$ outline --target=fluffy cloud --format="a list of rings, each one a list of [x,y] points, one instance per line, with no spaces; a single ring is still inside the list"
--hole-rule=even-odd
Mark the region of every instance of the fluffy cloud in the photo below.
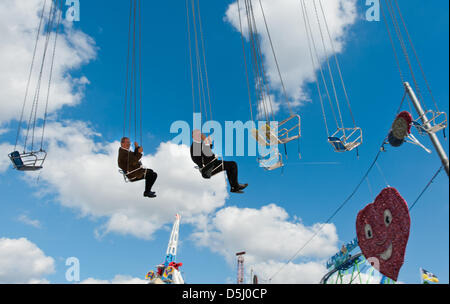
[[[161,144],[155,154],[144,156],[143,164],[159,173],[158,179],[153,189],[157,192],[157,199],[143,198],[144,181],[133,183],[125,183],[121,174],[118,173],[117,161],[119,142],[99,142],[99,135],[94,132],[83,122],[51,123],[46,130],[49,154],[44,168],[40,173],[40,181],[48,186],[39,188],[46,194],[56,195],[56,199],[64,206],[74,209],[83,216],[106,219],[106,223],[97,229],[97,237],[112,232],[149,239],[156,230],[173,221],[175,213],[180,213],[185,223],[196,222],[223,205],[228,196],[225,175],[221,174],[210,180],[203,180],[190,159],[189,147],[166,143]],[[32,180],[34,174],[29,174],[28,177]]]
[[[149,282],[148,281],[130,276],[124,275],[117,275],[111,280],[102,280],[91,278],[89,278],[79,283],[81,284],[146,284]]]
[[[0,92],[0,125],[19,117],[24,97],[39,22],[40,14],[44,0],[30,0],[26,1],[4,0],[0,2],[0,51]],[[64,106],[77,104],[83,96],[84,88],[89,82],[86,77],[74,78],[67,73],[80,67],[96,57],[96,49],[94,40],[82,32],[73,28],[71,23],[65,21],[63,30],[58,37],[53,75],[51,98],[49,104],[49,112],[53,112]],[[34,67],[34,71],[30,88],[29,99],[33,94],[36,87],[36,81],[40,63],[38,62],[42,56],[44,47],[43,42],[44,38],[41,32],[41,38],[36,56],[37,62]],[[49,74],[49,58],[43,76],[42,105],[45,101],[46,90]],[[31,101],[28,100],[25,114],[31,110]],[[39,112],[41,118],[44,107],[40,106]],[[50,1],[47,1],[47,13],[50,6]],[[54,40],[53,34],[50,42]]]
[[[308,43],[299,0],[281,0],[277,1],[261,0],[279,64],[288,95],[294,107],[304,101],[310,100],[305,89],[305,85],[313,81],[315,72],[310,59]],[[334,46],[334,50],[338,53],[343,51],[349,27],[356,21],[356,0],[322,0]],[[258,1],[254,1],[255,20],[261,36],[261,45],[270,84],[272,88],[281,91],[281,84],[271,49],[269,39],[266,33],[263,16]],[[226,13],[226,19],[233,27],[239,31],[239,16],[237,2],[233,2],[229,7]],[[311,19],[313,34],[317,42],[322,41],[315,17],[314,7],[311,1],[306,1],[308,13]],[[319,54],[322,65],[327,58],[334,53],[327,38],[326,40],[328,50]],[[241,0],[241,15],[243,19],[243,31],[248,39],[248,29],[244,4]]]
[[[338,240],[334,224],[326,224],[319,233],[319,229],[322,225],[318,224],[308,227],[297,221],[290,221],[288,213],[281,207],[272,204],[258,209],[230,207],[219,210],[202,230],[192,235],[193,240],[200,246],[207,247],[225,257],[230,265],[235,265],[235,253],[243,250],[247,253],[245,257],[248,271],[250,266],[263,278],[270,278],[282,265],[283,268],[278,275],[273,278],[272,283],[318,283],[326,271],[323,261],[337,251],[336,245]],[[284,262],[292,257],[302,245],[306,243],[316,233],[315,237],[303,250],[295,260],[310,260],[303,263],[297,264],[291,263],[285,267]]]
[[[1,154],[0,161],[0,173],[2,173],[6,171],[10,166],[12,166],[10,159],[6,156],[10,153],[13,152],[14,146],[11,145],[6,143],[1,143],[0,146],[0,156]]]
[[[32,284],[41,283],[48,283],[44,276],[54,273],[55,271],[54,259],[45,255],[44,252],[33,243],[24,238],[16,239],[0,238],[0,284],[19,284],[28,283]]]

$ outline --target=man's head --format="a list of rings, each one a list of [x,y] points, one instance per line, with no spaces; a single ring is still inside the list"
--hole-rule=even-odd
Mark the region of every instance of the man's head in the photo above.
[[[197,129],[193,131],[192,134],[193,140],[197,142],[201,142],[202,138],[202,134],[200,130]]]
[[[131,142],[129,138],[127,137],[123,137],[121,140],[121,147],[127,150],[129,150],[131,145]]]
[[[201,133],[201,131],[197,129],[192,132],[192,134],[193,140],[197,142],[205,141],[207,138],[205,134]]]

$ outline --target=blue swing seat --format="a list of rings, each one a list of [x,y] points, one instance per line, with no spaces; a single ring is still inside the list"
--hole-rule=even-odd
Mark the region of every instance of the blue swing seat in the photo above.
[[[19,171],[37,171],[42,169],[43,167],[42,165],[47,155],[45,151],[33,152],[26,153],[20,154],[17,150],[8,155],[13,164],[14,168]]]
[[[347,150],[341,139],[337,137],[329,137],[328,140],[333,146],[335,150],[339,152],[343,152],[347,151]]]
[[[361,145],[363,140],[362,134],[362,130],[357,127],[353,128],[339,128],[332,136],[328,137],[328,141],[333,147],[336,152],[347,152],[351,151]]]

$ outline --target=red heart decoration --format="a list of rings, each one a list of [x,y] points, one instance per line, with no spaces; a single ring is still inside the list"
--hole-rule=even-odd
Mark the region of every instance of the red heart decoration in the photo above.
[[[356,227],[358,242],[362,252],[366,259],[376,258],[379,263],[372,264],[381,274],[396,281],[401,267],[403,265],[406,248],[408,242],[410,230],[410,217],[407,203],[395,188],[386,188],[377,196],[374,202],[368,205],[362,210],[357,215]]]

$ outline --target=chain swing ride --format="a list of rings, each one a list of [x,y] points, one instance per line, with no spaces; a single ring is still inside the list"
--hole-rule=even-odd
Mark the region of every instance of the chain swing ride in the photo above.
[[[286,144],[294,140],[298,140],[298,149],[300,149],[299,145],[299,140],[301,136],[301,117],[293,112],[286,89],[272,40],[265,13],[261,1],[259,1],[259,6],[262,17],[264,21],[265,29],[269,42],[281,85],[284,101],[289,110],[289,117],[281,121],[276,120],[274,108],[274,96],[270,90],[267,73],[261,48],[261,42],[260,33],[257,26],[253,4],[251,0],[243,0],[243,7],[240,0],[237,1],[238,8],[240,29],[245,69],[249,94],[249,100],[251,120],[255,121],[253,110],[248,63],[246,58],[251,58],[251,64],[255,82],[258,114],[256,118],[263,118],[264,122],[258,126],[258,129],[252,130],[252,135],[261,146],[268,147],[273,147],[282,144],[285,148],[285,154],[287,158],[287,151]],[[284,166],[281,153],[277,149],[269,152],[258,157],[258,161],[261,167],[269,171],[275,170]],[[246,19],[247,32],[250,48],[250,56],[248,56],[246,50],[243,23]],[[270,122],[277,122],[276,128]],[[240,15],[244,12],[244,17]]]
[[[319,71],[320,79],[316,74],[315,80],[322,111],[325,126],[329,142],[333,147],[336,152],[344,152],[351,151],[358,148],[362,144],[363,140],[362,130],[357,125],[354,117],[339,61],[336,54],[337,54],[329,28],[328,23],[321,0],[317,1],[319,5],[321,14],[319,14],[319,9],[316,1],[312,1],[317,27],[316,31],[320,32],[320,43],[315,40],[313,22],[306,1],[300,0],[302,14],[308,43],[311,62],[314,71]],[[324,28],[325,28],[334,58],[335,68],[338,72],[341,86],[353,124],[351,128],[345,126],[342,112],[340,104],[340,100],[337,88],[337,83],[334,77],[331,63],[328,54],[330,51],[325,40]],[[325,92],[325,97],[329,104],[336,126],[336,132],[330,133],[324,102],[322,86]],[[322,67],[321,58],[325,58],[326,63],[325,68]],[[331,97],[330,88],[330,82],[334,98]],[[333,103],[335,102],[338,115],[337,116]],[[328,82],[326,76],[327,72],[329,77]],[[319,52],[321,47],[322,53]]]
[[[15,169],[19,171],[37,171],[43,168],[47,153],[44,148],[44,137],[50,97],[53,72],[57,41],[61,23],[62,15],[62,1],[52,1],[47,13],[47,1],[45,0],[41,11],[39,24],[36,36],[28,78],[15,142],[14,151],[8,155]],[[44,73],[48,73],[48,82],[45,100],[45,108],[43,112],[43,119],[39,114],[42,110],[39,103],[42,99],[41,87],[44,81],[43,77]],[[34,79],[34,72],[38,73],[31,101],[31,107],[28,120],[25,126],[23,124],[31,87]],[[22,153],[17,150],[20,138],[22,139],[23,147]],[[38,136],[38,124],[42,120],[40,142]]]
[[[330,283],[335,276],[334,283],[343,283],[349,274],[351,283],[355,281],[363,282],[363,268],[370,267],[368,283],[376,268],[383,275],[382,282],[396,282],[402,266],[409,236],[410,222],[409,212],[416,202],[409,209],[406,202],[396,189],[387,186],[374,201],[359,212],[356,221],[357,238],[350,244],[344,247],[326,266],[330,271],[320,283]],[[407,96],[418,113],[418,118],[414,119],[411,112],[399,110],[383,145],[387,143],[394,147],[399,147],[406,142],[417,145],[431,153],[411,132],[413,126],[420,135],[429,135],[444,164],[431,181],[443,168],[448,172],[448,160],[435,134],[443,130],[444,138],[447,125],[447,114],[439,109],[412,41],[397,0],[386,0],[387,14],[381,5],[382,12],[405,92],[400,106],[400,110]],[[60,30],[62,15],[62,2],[52,1],[47,13],[45,0],[42,9],[14,150],[9,156],[15,169],[22,171],[37,171],[43,168],[47,153],[44,148],[44,139],[58,34]],[[357,149],[363,142],[362,130],[356,124],[321,0],[312,0],[313,8],[308,8],[306,0],[299,0],[308,42],[310,57],[314,71],[319,71],[315,78],[328,140],[335,152],[348,152]],[[251,132],[259,145],[270,147],[281,144],[285,145],[301,138],[301,117],[292,111],[261,0],[258,0],[261,14],[281,85],[282,91],[290,116],[278,123],[278,129],[272,126],[269,121],[276,121],[274,107],[274,95],[271,91],[261,48],[261,35],[258,29],[252,0],[237,0],[240,28],[249,95],[251,118],[255,122],[247,58],[251,59],[251,64],[256,91],[258,116],[264,119],[263,125]],[[141,57],[141,0],[130,0],[126,86],[125,92],[123,136],[139,138],[142,144],[142,80]],[[199,0],[186,0],[193,107],[194,113],[198,104],[202,117],[213,120],[212,109]],[[158,266],[158,272],[149,271],[146,278],[152,283],[184,284],[179,268],[183,265],[175,261],[177,248],[180,219],[178,214],[172,230],[164,264]],[[354,127],[346,127],[341,108],[337,82],[333,75],[332,65],[328,56],[329,50],[325,41],[325,33],[327,33],[340,83]],[[408,47],[412,50],[417,65],[435,106],[434,110],[428,109],[415,72]],[[278,151],[275,156],[263,155],[257,160],[263,168],[270,171],[283,167],[283,157]],[[405,78],[387,16],[389,16],[414,85],[415,92]],[[47,67],[49,76],[43,118],[38,117],[44,71]],[[32,83],[35,66],[39,67],[28,122],[23,127],[23,121]],[[324,99],[328,101],[336,126],[336,132],[330,133]],[[378,239],[382,236],[390,241],[380,254]],[[374,256],[381,256],[380,264],[375,267],[366,263]],[[361,184],[327,221],[332,219],[358,190]],[[26,130],[23,135],[23,153],[17,151],[22,129]],[[43,124],[40,142],[36,141],[38,123]],[[380,155],[380,151],[363,179],[367,177]],[[317,28],[313,28],[311,10],[315,13]],[[359,246],[362,252],[354,255],[348,254]],[[250,57],[247,54],[245,36],[248,40]],[[218,168],[210,168],[205,164],[205,170],[214,171]],[[326,66],[322,67],[321,58],[325,58]],[[320,40],[315,39],[315,32],[319,33]],[[247,30],[245,34],[243,24],[245,20]],[[133,182],[123,174],[126,182]],[[307,245],[311,238],[296,254]],[[44,43],[42,51],[38,48]]]
[[[143,119],[142,114],[143,110],[142,93],[142,27],[141,0],[130,0],[129,16],[127,53],[125,94],[123,116],[124,114],[123,133],[123,137],[134,138],[136,142],[139,138],[140,145],[143,146]],[[141,170],[141,168],[129,171],[130,160],[128,159],[127,168],[127,173],[120,169],[119,171],[123,176],[125,183],[139,181],[138,177],[130,178],[135,172]]]
[[[192,102],[193,112],[199,111],[202,120],[204,116],[206,121],[213,120],[213,114],[209,79],[206,58],[206,54],[201,13],[199,0],[186,0],[186,13],[187,21],[188,43],[190,66],[190,73],[192,96]],[[195,169],[199,171],[204,178],[208,179],[221,172],[224,168],[224,162],[223,158],[221,159],[217,156],[208,163],[204,163],[202,168],[195,166]]]
[[[444,138],[446,137],[445,130],[448,125],[446,112],[440,111],[437,101],[433,93],[414,45],[399,5],[397,0],[385,0],[385,6],[380,6],[381,11],[395,59],[404,92],[404,94],[400,108],[401,109],[407,96],[410,109],[410,112],[406,111],[401,112],[396,118],[393,124],[389,135],[387,141],[392,147],[399,147],[405,142],[411,143],[421,147],[427,152],[431,153],[411,132],[411,127],[414,127],[421,136],[428,135],[437,152],[448,175],[449,173],[449,161],[445,151],[440,143],[436,133],[442,130]],[[427,99],[420,88],[419,78],[421,76],[428,93]],[[434,104],[434,110],[429,109],[425,100],[430,98]],[[405,77],[408,73],[413,83],[414,90]],[[414,107],[419,116],[413,120],[412,109]],[[400,48],[403,56],[398,55],[398,48]],[[418,68],[420,72],[420,76],[415,73]],[[405,63],[407,72],[405,73],[403,66]]]

